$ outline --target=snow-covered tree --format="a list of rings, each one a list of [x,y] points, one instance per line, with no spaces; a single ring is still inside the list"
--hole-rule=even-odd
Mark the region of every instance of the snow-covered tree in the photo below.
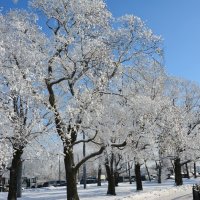
[[[90,113],[95,111],[101,104],[100,100],[103,92],[108,85],[108,83],[117,73],[122,64],[128,62],[137,62],[144,57],[150,57],[154,54],[160,54],[159,43],[160,45],[160,38],[155,36],[145,25],[140,18],[132,16],[125,16],[116,20],[112,20],[111,14],[107,9],[104,0],[95,0],[63,1],[32,0],[31,5],[40,10],[46,15],[47,19],[46,23],[51,33],[51,40],[52,44],[50,48],[48,63],[48,75],[45,81],[49,96],[49,104],[54,115],[57,132],[63,142],[65,158],[65,165],[67,184],[67,199],[79,199],[76,187],[76,175],[79,167],[90,158],[100,154],[105,148],[104,144],[98,151],[87,156],[75,165],[74,160],[74,154],[73,149],[75,145],[85,141],[79,139],[84,123],[84,119],[88,121]],[[98,130],[88,132],[89,142],[93,139]]]
[[[138,190],[142,190],[142,184],[140,174],[140,167],[146,159],[147,152],[150,152],[150,149],[154,146],[157,127],[156,123],[162,110],[163,98],[164,91],[163,90],[166,77],[164,70],[160,63],[156,62],[152,62],[144,59],[139,66],[126,68],[123,73],[123,85],[122,94],[126,97],[127,101],[126,104],[128,108],[126,115],[128,115],[129,124],[128,131],[129,129],[128,146],[131,152],[129,157],[135,160],[135,169],[137,186]],[[152,154],[153,157],[153,151]]]
[[[17,179],[21,164],[21,158],[25,147],[41,132],[44,127],[42,123],[42,116],[45,112],[37,99],[41,99],[36,96],[42,93],[37,93],[39,90],[38,85],[42,72],[42,64],[44,60],[44,54],[41,53],[46,40],[45,39],[44,34],[39,31],[36,21],[37,17],[33,14],[30,14],[24,11],[19,11],[12,11],[0,16],[1,23],[0,27],[1,31],[0,37],[1,45],[1,63],[0,68],[1,72],[0,79],[0,96],[1,100],[0,113],[4,116],[4,120],[1,124],[2,134],[2,138],[8,141],[13,152],[10,170],[10,179],[8,199],[16,199],[17,193],[17,184],[20,189],[20,179]],[[19,190],[17,195],[21,195],[20,190]]]
[[[199,123],[199,102],[200,98],[199,94],[199,87],[195,84],[188,81],[174,78],[170,78],[168,83],[166,83],[166,103],[167,107],[164,111],[161,118],[161,122],[158,124],[161,131],[159,135],[159,141],[160,151],[163,157],[170,157],[174,160],[174,164],[175,178],[176,185],[182,185],[181,169],[182,163],[191,161],[193,156],[191,157],[192,154],[198,157],[198,155],[193,153],[198,151],[198,148],[195,149],[193,145],[194,141],[198,141],[196,136],[198,131]]]

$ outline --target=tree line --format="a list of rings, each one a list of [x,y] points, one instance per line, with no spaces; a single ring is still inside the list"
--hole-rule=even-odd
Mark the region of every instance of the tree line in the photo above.
[[[108,188],[107,194],[115,195],[115,186],[117,182],[118,170],[124,159],[134,161],[137,187],[138,191],[142,189],[140,170],[141,164],[148,160],[154,160],[161,178],[163,163],[167,160],[171,161],[174,168],[176,185],[182,185],[181,166],[199,158],[199,128],[200,88],[198,84],[185,80],[170,76],[166,73],[163,63],[164,54],[161,38],[152,32],[139,17],[128,15],[117,18],[112,16],[103,0],[29,0],[32,12],[21,10],[11,10],[0,15],[0,58],[0,114],[1,118],[0,127],[0,147],[1,151],[0,160],[1,169],[10,169],[10,179],[8,200],[15,200],[17,196],[17,189],[20,184],[18,179],[24,154],[31,150],[36,154],[40,151],[33,144],[40,139],[52,135],[57,135],[63,147],[63,154],[67,184],[67,200],[79,200],[76,182],[77,174],[80,167],[90,159],[101,155],[107,172]],[[91,143],[91,152],[78,161],[74,159],[76,147],[82,143]],[[42,16],[46,23],[45,27],[41,28],[38,24],[38,16]],[[43,144],[44,152],[47,145]],[[85,139],[81,139],[84,132]]]

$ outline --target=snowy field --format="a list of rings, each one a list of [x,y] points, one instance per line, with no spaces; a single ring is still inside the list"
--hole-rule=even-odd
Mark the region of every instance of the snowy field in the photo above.
[[[144,191],[140,192],[135,192],[135,182],[131,185],[128,183],[120,183],[118,187],[116,187],[116,191],[117,195],[115,196],[106,196],[107,185],[105,184],[98,188],[95,183],[95,185],[88,185],[86,190],[84,190],[82,185],[78,185],[79,195],[81,200],[123,200],[180,200],[192,200],[192,185],[196,183],[199,184],[200,182],[200,178],[196,179],[189,179],[191,180],[184,179],[184,185],[180,187],[174,187],[174,180],[168,180],[161,184],[158,184],[154,182],[143,182]],[[65,187],[48,187],[50,188],[31,189],[23,191],[23,197],[19,200],[66,200],[66,192]],[[5,193],[0,193],[0,200],[6,200],[7,194]]]

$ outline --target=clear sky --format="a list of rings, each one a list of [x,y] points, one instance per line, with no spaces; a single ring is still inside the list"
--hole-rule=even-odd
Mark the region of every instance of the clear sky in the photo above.
[[[106,0],[109,9],[115,17],[127,14],[133,14],[143,19],[146,23],[153,31],[154,33],[162,36],[164,44],[165,58],[165,64],[168,72],[172,75],[183,77],[188,79],[198,81],[200,84],[200,0]],[[19,0],[18,4],[13,4],[11,0],[0,0],[0,7],[4,7],[5,10],[15,7],[25,8],[27,4],[27,0]]]

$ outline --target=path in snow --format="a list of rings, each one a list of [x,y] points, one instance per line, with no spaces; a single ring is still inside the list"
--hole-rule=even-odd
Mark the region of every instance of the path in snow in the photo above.
[[[191,193],[189,194],[188,194],[171,199],[174,200],[191,200],[189,199],[193,200],[191,199],[193,198]]]

